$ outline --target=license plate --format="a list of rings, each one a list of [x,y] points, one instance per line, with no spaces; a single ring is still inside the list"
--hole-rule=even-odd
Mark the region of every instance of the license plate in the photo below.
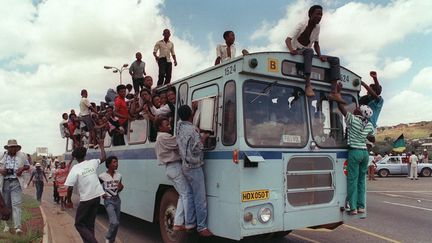
[[[253,201],[258,200],[262,200],[269,199],[269,190],[265,189],[266,190],[259,190],[242,192],[242,202]]]

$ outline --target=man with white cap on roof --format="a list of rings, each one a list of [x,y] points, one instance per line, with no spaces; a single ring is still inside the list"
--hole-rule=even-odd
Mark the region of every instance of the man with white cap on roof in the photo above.
[[[2,190],[3,196],[5,203],[8,208],[12,209],[12,217],[16,234],[22,234],[21,225],[21,211],[22,195],[22,191],[24,180],[22,176],[23,171],[29,169],[29,163],[27,159],[27,155],[20,151],[21,147],[15,139],[10,139],[4,147],[8,151],[3,157],[0,162],[0,172],[1,176],[0,181],[3,181],[3,185]],[[8,222],[9,227],[7,226],[5,227],[5,231],[9,231],[9,228],[12,223],[10,219]]]

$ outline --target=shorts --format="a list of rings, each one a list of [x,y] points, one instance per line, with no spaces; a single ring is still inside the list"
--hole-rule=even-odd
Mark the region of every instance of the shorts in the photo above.
[[[94,129],[94,124],[93,120],[90,115],[84,115],[86,116],[82,116],[81,119],[84,123],[87,128],[88,132],[89,131]]]

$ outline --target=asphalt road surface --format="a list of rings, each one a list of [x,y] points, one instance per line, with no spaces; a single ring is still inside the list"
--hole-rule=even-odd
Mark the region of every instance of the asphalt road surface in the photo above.
[[[275,242],[279,243],[320,242],[348,242],[352,243],[393,242],[432,242],[432,177],[412,181],[405,177],[390,177],[388,178],[379,178],[375,181],[368,181],[367,204],[367,218],[352,220],[332,231],[328,230],[299,229],[294,231],[283,239],[273,240],[250,240],[246,242]],[[127,215],[122,215],[120,228],[116,242],[133,243],[158,243],[162,242],[158,226]],[[100,242],[104,242],[104,237],[108,224],[106,213],[102,209],[97,218],[96,227],[96,234]],[[200,242],[216,242],[231,243],[235,241],[214,237],[210,239],[200,239]],[[45,193],[44,198],[49,197],[50,193]],[[68,211],[71,215],[75,215],[75,211]],[[50,192],[52,188],[46,188],[46,192]]]

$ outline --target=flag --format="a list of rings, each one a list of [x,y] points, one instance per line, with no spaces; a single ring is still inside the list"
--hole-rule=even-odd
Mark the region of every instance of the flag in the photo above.
[[[406,147],[405,140],[404,141],[404,136],[402,133],[393,143],[393,151],[399,153],[401,153],[405,151]]]

